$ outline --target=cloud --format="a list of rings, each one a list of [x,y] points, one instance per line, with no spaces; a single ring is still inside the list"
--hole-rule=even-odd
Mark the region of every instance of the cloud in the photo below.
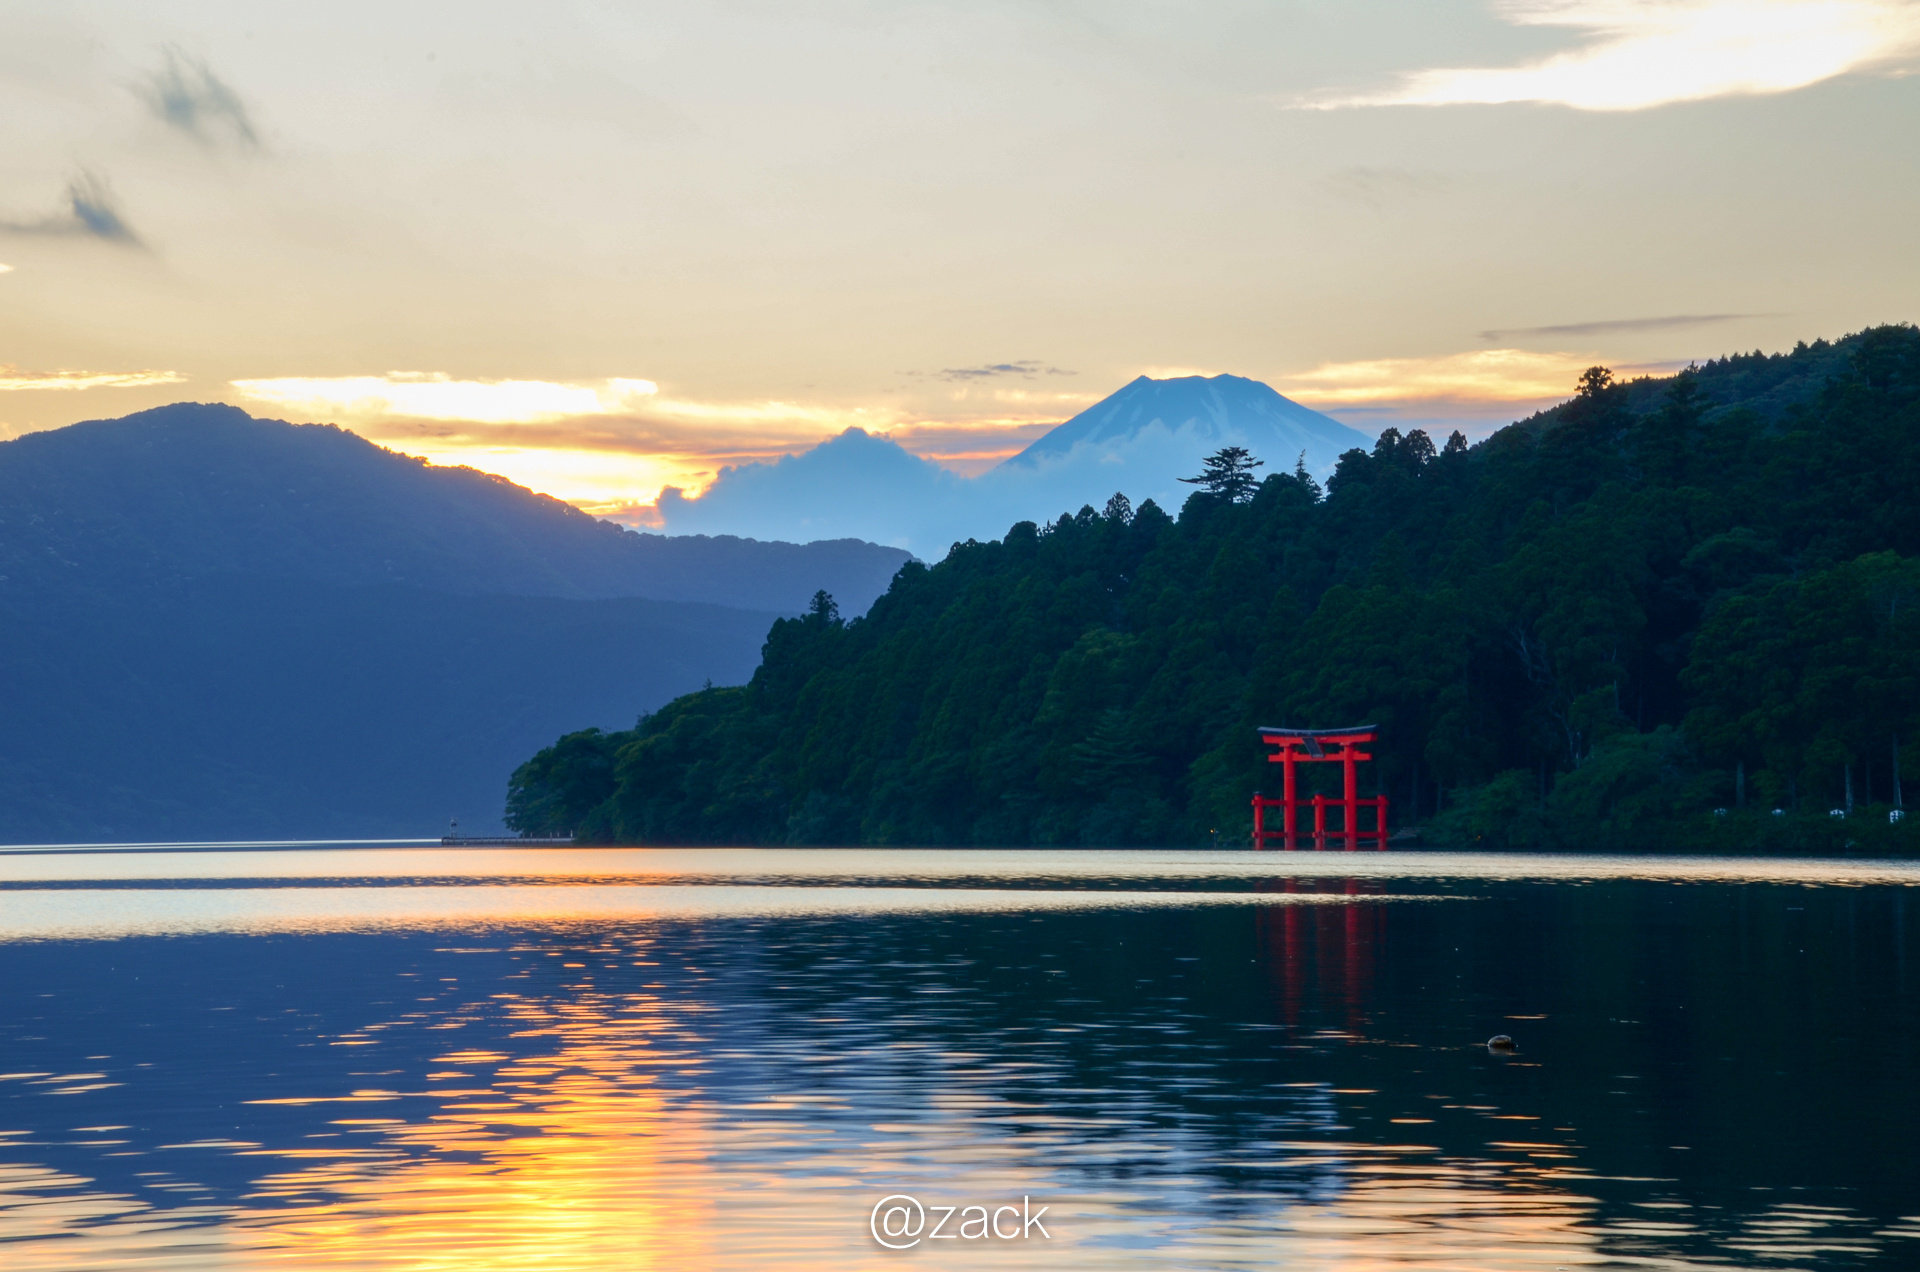
[[[890,408],[840,408],[775,401],[705,402],[665,398],[652,381],[628,377],[576,382],[461,379],[439,372],[391,372],[378,376],[288,377],[234,380],[230,385],[245,398],[292,417],[342,422],[367,437],[444,464],[465,464],[494,472],[597,513],[619,512],[626,521],[636,506],[649,505],[666,485],[697,491],[711,482],[720,466],[769,460],[854,425],[882,429],[906,418]]]
[[[711,403],[662,398],[648,404],[648,413],[653,416],[697,422],[743,425],[789,424],[818,428],[846,428],[851,423],[870,427],[886,425],[900,418],[899,413],[885,408],[844,408],[801,404],[776,400],[741,403]]]
[[[1017,362],[994,364],[965,368],[949,368],[936,373],[939,378],[959,382],[970,382],[998,377],[1015,376],[1031,379],[1038,375],[1059,376],[1070,376],[1078,373],[1073,371],[1045,365],[1038,361],[1025,360]]]
[[[258,148],[258,136],[244,102],[235,91],[217,77],[206,63],[189,55],[172,45],[164,49],[164,65],[132,89],[159,120],[207,145],[230,144],[245,151]]]
[[[0,230],[25,234],[90,236],[131,246],[141,246],[141,241],[126,222],[106,181],[95,173],[84,170],[69,182],[66,193],[66,207],[36,219],[22,221],[0,220]]]
[[[1514,420],[1572,397],[1580,373],[1598,363],[1609,365],[1619,379],[1671,375],[1687,366],[1686,360],[1622,363],[1589,351],[1534,352],[1510,347],[1428,357],[1330,363],[1276,381],[1285,394],[1370,433],[1391,425],[1401,429],[1422,428],[1437,437],[1457,428],[1470,438],[1482,437]]]
[[[1387,359],[1327,364],[1283,379],[1279,386],[1287,395],[1317,406],[1355,406],[1406,401],[1520,402],[1571,397],[1579,374],[1595,362],[1591,356],[1563,353],[1538,353],[1515,349],[1495,349],[1424,358]]]
[[[899,412],[884,408],[839,408],[781,401],[714,403],[661,397],[654,381],[630,378],[567,382],[523,380],[461,380],[441,372],[394,372],[379,376],[291,377],[234,380],[232,386],[251,399],[293,412],[334,415],[368,421],[408,420],[492,426],[545,425],[569,421],[619,418],[621,435],[633,433],[635,423],[668,421],[703,426],[726,426],[787,436],[801,429],[815,436],[850,426],[883,428],[904,418]]]
[[[972,475],[991,467],[1083,406],[1083,396],[1023,387],[1020,381],[949,389],[957,398],[986,400],[991,416],[942,418],[897,402],[830,404],[779,400],[701,401],[667,396],[651,381],[628,378],[582,381],[459,379],[442,372],[390,372],[383,375],[274,377],[230,381],[241,400],[298,420],[320,419],[346,425],[367,438],[443,464],[466,464],[499,474],[597,513],[637,524],[659,524],[654,502],[668,485],[690,498],[712,486],[723,470],[773,462],[852,429],[950,472]]]
[[[1437,173],[1390,168],[1350,167],[1329,173],[1322,181],[1335,196],[1377,211],[1420,197],[1444,191],[1450,183],[1447,177]]]
[[[468,422],[483,424],[538,423],[621,413],[658,392],[652,381],[615,378],[591,384],[517,380],[456,380],[443,373],[390,372],[383,376],[325,377],[288,377],[231,381],[232,387],[251,398],[284,410],[315,414],[337,413],[362,418],[401,417],[422,420]]]
[[[930,421],[899,426],[886,433],[889,438],[920,458],[932,460],[942,467],[963,476],[975,476],[1014,456],[1061,422],[1056,415],[1040,421],[1029,418],[962,421]]]
[[[1920,6],[1909,0],[1501,0],[1496,11],[1515,25],[1565,28],[1582,33],[1587,41],[1581,48],[1517,66],[1486,68],[1437,68],[1415,72],[1394,90],[1293,102],[1294,106],[1315,109],[1418,105],[1547,103],[1594,111],[1629,111],[1718,97],[1780,93],[1807,87],[1849,72],[1886,67],[1920,53]]]
[[[1481,332],[1479,338],[1490,341],[1502,341],[1518,337],[1542,336],[1547,337],[1586,336],[1695,328],[1753,318],[1778,316],[1759,314],[1712,314],[1708,315],[1681,315],[1491,330]]]
[[[147,371],[111,373],[66,370],[49,372],[22,371],[12,366],[0,366],[0,391],[31,390],[80,390],[103,387],[145,387],[185,382],[186,377],[173,371]]]

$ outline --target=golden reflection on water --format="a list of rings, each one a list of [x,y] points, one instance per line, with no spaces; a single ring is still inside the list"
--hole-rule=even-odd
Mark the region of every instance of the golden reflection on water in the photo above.
[[[480,926],[577,924],[618,920],[786,918],[902,914],[966,914],[1217,906],[1240,907],[1347,903],[1352,897],[1306,893],[1079,890],[687,885],[581,884],[235,888],[20,888],[0,892],[0,940],[114,939],[135,936],[229,933],[467,930]],[[1370,901],[1450,900],[1454,898],[1383,894],[1364,898]]]
[[[1070,1164],[1086,1126],[965,1082],[965,1053],[923,1054],[896,1079],[909,1089],[866,1093],[865,1100],[897,1115],[848,1123],[847,1095],[811,1087],[804,1071],[763,1076],[751,1101],[727,1105],[697,1081],[712,1059],[701,1026],[711,1006],[649,993],[602,993],[580,984],[563,995],[495,994],[491,1001],[534,1046],[516,1055],[458,1046],[459,1025],[481,1009],[412,1013],[391,1024],[448,1031],[428,1080],[435,1111],[413,1120],[381,1116],[403,1093],[378,1089],[294,1095],[259,1101],[335,1111],[305,1147],[208,1147],[281,1162],[238,1207],[189,1206],[163,1213],[133,1199],[88,1193],[82,1181],[19,1165],[0,1172],[0,1246],[8,1272],[82,1269],[354,1269],[369,1272],[630,1272],[637,1269],[837,1269],[914,1257],[933,1265],[1074,1269],[1282,1267],[1305,1271],[1499,1272],[1620,1266],[1621,1242],[1682,1232],[1686,1225],[1654,1215],[1642,1227],[1596,1227],[1595,1202],[1577,1190],[1581,1175],[1553,1145],[1513,1141],[1508,1159],[1457,1161],[1427,1146],[1285,1140],[1250,1146],[1237,1166],[1312,1180],[1310,1201],[1265,1191],[1223,1195],[1190,1178],[1088,1192],[1085,1170],[1055,1174],[1041,1159]],[[963,1243],[903,1255],[876,1248],[865,1227],[870,1205],[897,1190],[937,1199],[994,1202],[1029,1196],[1050,1207],[1048,1241]],[[1635,1268],[1694,1268],[1650,1243],[1632,1253]],[[1748,1252],[1767,1253],[1763,1226]],[[611,946],[586,956],[632,956]]]
[[[160,880],[466,880],[591,883],[753,883],[996,880],[1026,883],[1039,881],[1330,878],[1589,881],[1601,879],[1920,886],[1920,861],[1902,860],[1683,856],[1667,854],[1280,851],[1157,849],[1122,850],[850,848],[384,848],[319,846],[214,852],[25,850],[0,848],[0,883]]]
[[[369,1272],[620,1272],[631,1269],[832,1269],[901,1257],[875,1247],[865,1232],[864,1203],[883,1188],[831,1176],[832,1161],[808,1162],[820,1175],[798,1181],[710,1167],[701,1161],[707,1126],[607,1087],[564,1095],[553,1089],[502,1124],[452,1110],[426,1123],[395,1126],[367,1157],[333,1156],[264,1180],[254,1207],[160,1213],[119,1198],[83,1196],[31,1213],[34,1185],[73,1185],[72,1179],[0,1176],[0,1228],[9,1268],[32,1272],[87,1268],[354,1269]],[[1603,1250],[1589,1198],[1479,1164],[1378,1160],[1347,1163],[1333,1195],[1310,1203],[1275,1202],[1258,1216],[1223,1221],[1165,1209],[1156,1192],[1068,1192],[962,1153],[921,1190],[935,1197],[1034,1198],[1049,1203],[1051,1240],[1021,1246],[986,1242],[925,1252],[941,1265],[1069,1268],[1187,1267],[1499,1272],[1581,1267],[1695,1268],[1704,1266],[1648,1250],[1624,1260]],[[1325,1155],[1384,1156],[1374,1145],[1314,1144]],[[1761,1242],[1753,1253],[1788,1253]]]
[[[595,987],[603,966],[655,966],[663,916],[725,926],[741,919],[928,913],[959,915],[1157,905],[1246,906],[1277,1028],[1327,1023],[1312,1036],[1363,1044],[1390,903],[1434,899],[1378,893],[1392,872],[1324,877],[1237,893],[676,884],[692,855],[635,858],[583,886],[575,852],[540,886],[133,888],[22,888],[1,893],[0,940],[212,931],[382,931],[445,926],[497,938],[502,923],[568,976],[538,991],[518,972],[478,1002],[458,997],[327,1038],[380,1072],[379,1047],[396,1030],[436,1031],[422,1090],[363,1073],[333,1090],[291,1090],[248,1102],[300,1110],[306,1135],[265,1144],[201,1141],[148,1154],[169,1169],[165,1208],[32,1162],[23,1143],[0,1162],[0,1269],[8,1271],[353,1269],[371,1272],[627,1272],[634,1269],[843,1269],[853,1264],[1082,1269],[1281,1267],[1309,1272],[1534,1272],[1579,1268],[1706,1269],[1739,1260],[1793,1268],[1920,1247],[1920,1218],[1881,1228],[1844,1209],[1760,1202],[1707,1264],[1677,1256],[1709,1232],[1690,1207],[1649,1192],[1636,1213],[1603,1208],[1578,1146],[1551,1138],[1537,1108],[1481,1108],[1488,1134],[1467,1157],[1430,1146],[1301,1138],[1182,1149],[1178,1129],[1129,1129],[1120,1166],[1105,1113],[1124,1126],[1130,1091],[1055,1092],[1021,1102],[999,1080],[1031,1062],[1021,1043],[999,1043],[994,1068],[952,1033],[913,1043],[873,1022],[857,1046],[896,1055],[836,1084],[813,1076],[814,1062],[846,1060],[815,1020],[789,1020],[807,1044],[775,1055],[753,1052],[754,1027],[716,1031],[713,1018],[746,1000],[703,992],[698,977],[615,992]],[[1047,1241],[959,1243],[901,1253],[878,1249],[866,1228],[872,1203],[897,1191],[939,1202],[998,1204],[1030,1197],[1049,1208]],[[193,1180],[196,1165],[229,1153],[266,1166],[242,1199],[221,1205]],[[423,857],[334,852],[285,877],[333,878],[347,856],[411,880]],[[1379,1093],[1307,1081],[1326,1102],[1328,1135],[1346,1132],[1340,1101]],[[483,1019],[511,1026],[495,1051],[462,1043],[463,1029]],[[187,879],[262,877],[230,853]],[[1436,1135],[1432,1117],[1390,1117],[1392,1136]],[[523,871],[535,853],[451,855]],[[1030,857],[1031,878],[1076,865],[1073,853]],[[45,1098],[84,1093],[99,1074],[70,1073]],[[790,880],[788,856],[761,857],[756,869]],[[1164,878],[1186,877],[1193,863],[1159,853]],[[928,854],[896,853],[893,870],[920,870]],[[753,1009],[785,1010],[774,985]],[[825,854],[830,869],[849,869],[850,854]],[[536,942],[564,935],[565,955]]]
[[[506,1007],[521,1027],[516,1036],[552,1038],[551,1052],[513,1061],[494,1053],[456,1051],[437,1057],[439,1112],[413,1124],[358,1115],[331,1122],[363,1145],[351,1154],[327,1147],[275,1152],[290,1168],[263,1179],[246,1209],[230,1220],[235,1242],[260,1263],[298,1267],[488,1271],[686,1268],[711,1267],[714,1201],[700,1165],[709,1149],[708,1117],[697,1107],[671,1107],[650,1080],[653,1067],[685,1059],[659,1049],[674,1033],[667,1006],[652,1001],[547,1003],[514,999]],[[494,1068],[492,1082],[474,1086],[467,1070]]]

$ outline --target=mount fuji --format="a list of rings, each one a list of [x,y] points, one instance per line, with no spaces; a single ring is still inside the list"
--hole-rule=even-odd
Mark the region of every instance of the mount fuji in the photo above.
[[[935,560],[956,540],[999,538],[1014,521],[1048,520],[1123,492],[1136,505],[1150,498],[1174,513],[1192,490],[1178,479],[1199,472],[1203,457],[1229,445],[1244,446],[1273,471],[1291,471],[1297,460],[1323,478],[1346,450],[1371,446],[1370,436],[1290,400],[1259,381],[1231,375],[1158,379],[1141,376],[979,477],[962,478],[882,437],[854,428],[802,454],[724,469],[709,491],[692,500],[670,488],[659,503],[668,533],[720,533],[797,541],[848,536],[904,548]]]
[[[1242,445],[1272,461],[1305,453],[1309,470],[1330,471],[1340,452],[1372,443],[1364,434],[1287,398],[1260,381],[1224,374],[1208,378],[1194,376],[1157,380],[1143,376],[1041,437],[1001,467],[1034,469],[1069,459],[1082,447],[1108,457],[1160,434],[1204,447],[1207,454],[1227,445]]]

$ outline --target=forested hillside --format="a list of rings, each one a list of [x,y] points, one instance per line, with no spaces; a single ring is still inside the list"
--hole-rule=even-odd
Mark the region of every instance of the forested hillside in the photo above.
[[[1894,325],[1776,355],[1724,358],[1668,379],[1619,384],[1595,367],[1569,402],[1473,445],[1387,431],[1371,451],[1348,452],[1323,492],[1304,472],[1272,472],[1245,492],[1200,489],[1177,516],[1123,499],[956,549],[931,569],[910,562],[864,619],[844,622],[824,596],[807,616],[776,624],[751,684],[684,696],[625,732],[571,734],[521,767],[509,788],[509,824],[624,842],[1108,844],[1245,842],[1248,795],[1269,782],[1254,727],[1380,725],[1375,779],[1430,842],[1573,847],[1906,848],[1910,823],[1890,824],[1903,741],[1920,719],[1920,330]]]

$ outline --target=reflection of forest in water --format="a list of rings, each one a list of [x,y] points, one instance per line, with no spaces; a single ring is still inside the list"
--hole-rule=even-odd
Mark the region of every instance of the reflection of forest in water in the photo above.
[[[1065,1210],[1092,1267],[1146,1259],[1154,1246],[1227,1261],[1284,1248],[1303,1265],[1366,1253],[1415,1267],[1473,1255],[1485,1267],[1563,1257],[1726,1258],[1820,1247],[1800,1260],[1896,1264],[1920,1248],[1912,1144],[1920,1115],[1920,1022],[1903,889],[1610,883],[1587,885],[1327,879],[1261,885],[1346,901],[1233,910],[1046,912],[612,923],[537,932],[158,938],[0,946],[0,1037],[17,1078],[0,1083],[0,1184],[0,1236],[16,1238],[7,1266],[71,1266],[74,1250],[97,1249],[103,1265],[207,1241],[236,1267],[265,1250],[402,1268],[457,1254],[465,1266],[626,1266],[620,1260],[797,1266],[843,1257],[871,1186],[931,1181],[1080,1198]],[[1463,894],[1449,901],[1368,900],[1387,891]],[[1519,1040],[1506,1059],[1480,1045],[1496,1031]]]

